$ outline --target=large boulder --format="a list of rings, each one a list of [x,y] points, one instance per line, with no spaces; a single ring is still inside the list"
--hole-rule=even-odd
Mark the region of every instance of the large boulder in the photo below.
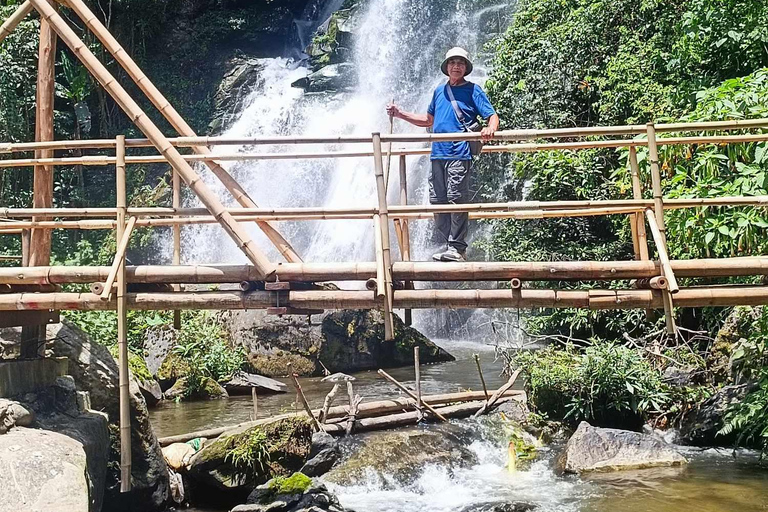
[[[331,470],[331,469],[341,457],[341,451],[339,447],[338,441],[329,434],[325,432],[315,432],[312,437],[312,442],[310,451],[307,461],[301,469],[301,473],[311,477],[320,476]]]
[[[305,51],[309,57],[314,72],[325,66],[346,61],[351,54],[351,46],[354,32],[358,27],[360,19],[358,5],[354,5],[352,8],[336,11],[318,27],[310,43]]]
[[[203,377],[196,389],[190,391],[189,377],[182,377],[175,382],[173,386],[164,393],[165,398],[169,400],[180,399],[201,400],[227,398],[228,396],[227,390],[211,377]]]
[[[288,389],[286,384],[271,378],[259,375],[243,372],[239,372],[223,385],[229,395],[251,395],[251,390],[255,389],[258,394],[286,393]]]
[[[199,484],[222,490],[235,491],[252,488],[276,476],[287,476],[297,471],[304,465],[310,451],[312,436],[312,429],[307,419],[297,418],[288,418],[270,423],[224,433],[215,440],[207,442],[201,450],[194,455],[188,464],[188,476]]]
[[[0,434],[4,434],[9,430],[15,426],[30,426],[34,420],[34,413],[29,410],[18,402],[5,399],[0,399]]]
[[[130,382],[132,489],[130,493],[120,494],[119,443],[119,386],[117,365],[106,347],[90,341],[86,335],[69,323],[48,326],[47,338],[54,340],[53,350],[55,355],[69,358],[69,370],[79,390],[89,391],[92,408],[107,414],[112,442],[103,511],[108,512],[138,511],[147,512],[162,509],[169,497],[169,478],[166,464],[159,444],[150,423],[146,403],[134,378]]]
[[[586,422],[582,422],[569,440],[558,461],[558,470],[567,473],[578,473],[594,471],[605,471],[631,469],[639,469],[663,466],[677,466],[687,463],[686,459],[675,449],[658,438],[640,433],[622,430],[594,427]]]
[[[362,447],[352,455],[326,474],[324,478],[331,482],[344,485],[349,485],[365,480],[367,475],[377,474],[384,480],[392,478],[403,484],[411,484],[427,464],[438,464],[450,467],[463,467],[477,463],[476,455],[467,448],[468,440],[463,438],[465,433],[448,426],[440,430],[429,430],[413,428],[381,433],[371,433],[361,437]]]
[[[733,440],[733,435],[721,436],[716,433],[724,426],[723,417],[730,406],[743,400],[747,393],[754,388],[755,384],[728,385],[720,389],[711,397],[699,404],[684,417],[681,422],[678,441],[682,444],[698,446],[725,445],[731,444]]]
[[[299,471],[287,478],[279,477],[257,487],[248,497],[246,504],[234,507],[230,512],[341,512],[345,510],[335,495],[329,492],[324,484],[314,481]]]
[[[378,310],[345,310],[326,312],[319,321],[308,322],[306,317],[287,316],[281,317],[269,315],[262,311],[230,311],[225,316],[225,324],[232,338],[245,349],[250,362],[258,373],[271,376],[279,376],[287,374],[287,363],[291,363],[295,372],[301,375],[317,375],[325,368],[331,372],[349,372],[409,365],[413,364],[413,348],[419,345],[421,363],[430,363],[455,360],[452,356],[436,345],[415,329],[407,326],[395,314],[395,340],[384,341],[383,314]]]
[[[211,132],[218,133],[227,129],[237,118],[242,113],[250,94],[256,87],[263,88],[264,80],[262,73],[264,66],[262,60],[236,56],[229,61],[227,65],[228,71],[220,83],[214,97],[214,113],[213,120],[209,126]]]
[[[303,77],[291,84],[294,87],[301,88],[308,92],[343,91],[352,91],[358,83],[357,70],[353,64],[347,63],[338,63],[325,66],[315,72]]]
[[[16,427],[0,437],[0,465],[3,469],[0,473],[0,487],[3,491],[0,509],[8,511],[94,512],[90,507],[91,499],[87,468],[87,457],[82,444],[70,436],[44,430]]]

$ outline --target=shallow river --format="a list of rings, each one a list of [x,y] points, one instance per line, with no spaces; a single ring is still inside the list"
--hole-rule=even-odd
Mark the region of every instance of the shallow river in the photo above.
[[[453,428],[465,432],[466,446],[474,455],[475,463],[465,468],[446,464],[424,465],[415,477],[404,484],[388,476],[385,463],[375,463],[369,474],[350,485],[328,484],[344,506],[360,512],[466,512],[483,510],[483,506],[496,503],[521,502],[536,504],[542,512],[768,512],[768,469],[758,466],[756,453],[743,451],[735,455],[729,450],[706,450],[682,449],[690,463],[686,468],[657,469],[599,474],[588,477],[558,477],[552,470],[552,454],[547,453],[528,468],[514,473],[507,472],[506,445],[494,437],[486,421],[454,420]],[[479,351],[488,387],[495,389],[506,380],[500,375],[501,361],[494,361],[493,348],[474,344],[438,343],[458,358],[456,362],[422,367],[422,389],[425,394],[481,388],[472,354]],[[251,398],[236,398],[226,400],[190,403],[168,404],[151,412],[152,421],[159,437],[245,421],[252,415]],[[368,399],[399,395],[398,391],[373,372],[356,373],[355,391]],[[294,393],[259,398],[259,417],[295,410]],[[317,378],[302,379],[302,385],[312,406],[317,408],[333,384],[319,382]],[[354,452],[357,446],[385,433],[370,433],[345,441],[344,452]],[[402,368],[389,373],[405,383],[413,383],[413,368]],[[426,425],[418,428],[432,430],[446,427]],[[187,509],[191,512],[210,512],[202,509]]]

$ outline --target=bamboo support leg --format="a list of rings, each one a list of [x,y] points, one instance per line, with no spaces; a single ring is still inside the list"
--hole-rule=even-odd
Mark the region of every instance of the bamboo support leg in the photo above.
[[[340,388],[339,384],[335,384],[331,390],[326,396],[323,405],[322,409],[319,415],[319,423],[326,423],[328,416],[328,412],[332,403],[334,400]]]
[[[379,232],[375,235],[381,238],[382,259],[384,266],[384,311],[385,341],[394,339],[393,299],[392,272],[392,264],[390,248],[388,211],[386,193],[386,185],[383,172],[381,139],[379,133],[373,133],[374,161],[378,200]]]
[[[646,215],[659,255],[660,264],[663,276],[667,279],[667,285],[665,289],[661,290],[664,301],[664,306],[667,330],[668,334],[675,334],[676,330],[673,307],[672,294],[679,292],[679,287],[674,273],[669,260],[663,236],[654,213],[650,210],[646,210]]]
[[[82,0],[68,0],[67,5],[80,17],[150,100],[152,103],[177,132],[184,137],[196,137],[195,132],[154,85],[112,35]],[[240,185],[226,170],[213,160],[204,160],[205,163],[233,196],[241,206],[249,208],[257,208],[257,205]],[[302,260],[290,244],[269,222],[261,221],[256,221],[258,225],[282,255],[289,262],[301,262]],[[200,155],[212,155],[211,150],[206,146],[193,146],[193,151]]]
[[[141,130],[192,190],[252,263],[264,279],[269,279],[275,271],[274,266],[255,246],[249,234],[234,218],[198,175],[182,157],[176,149],[112,75],[46,0],[29,0],[44,20],[49,22],[59,36],[135,124]]]
[[[119,261],[117,276],[117,315],[119,362],[119,420],[121,463],[121,492],[129,492],[131,488],[131,438],[130,405],[127,329],[126,267],[124,253]],[[125,138],[122,134],[116,138],[116,190],[117,222],[117,236],[118,240],[125,238],[125,223],[127,206],[125,164]]]
[[[180,265],[181,239],[181,225],[173,225],[173,265]],[[172,204],[173,208],[179,208],[181,205],[181,179],[178,173],[172,172],[172,185],[173,189]],[[174,329],[179,330],[181,329],[181,313],[178,309],[173,312],[173,323]],[[181,287],[175,284],[174,289],[177,291],[181,291]]]
[[[348,436],[352,434],[356,419],[359,412],[359,407],[362,400],[360,396],[353,393],[353,386],[350,380],[346,382],[349,401],[349,406],[345,431],[345,435]]]
[[[482,415],[488,412],[503,394],[511,388],[514,384],[517,378],[521,371],[520,369],[517,369],[512,375],[508,381],[493,394],[483,407],[474,414],[472,418],[477,418]]]
[[[19,6],[13,14],[0,25],[0,44],[13,30],[28,14],[35,9],[29,0],[27,0]]]
[[[410,261],[410,240],[408,219],[400,219],[401,233],[402,242],[401,243],[401,259],[405,262]],[[406,155],[401,155],[399,159],[400,195],[400,205],[405,206],[408,202],[407,190],[406,159]],[[404,312],[404,322],[406,326],[412,326],[412,310],[406,309]],[[413,281],[405,281],[405,289],[413,289]]]
[[[292,364],[288,363],[287,365],[290,378],[291,378],[297,393],[298,397],[310,419],[316,431],[324,431],[323,426],[319,423],[307,401],[299,382],[297,376],[293,371]]]
[[[253,412],[252,420],[255,420],[258,416],[258,397],[257,392],[255,387],[251,389]]]
[[[636,259],[644,261],[649,259],[648,244],[645,226],[645,220],[643,216],[635,214],[634,218],[636,225],[635,232],[637,233],[638,245],[638,252],[636,252]],[[637,157],[636,146],[630,146],[629,151],[629,156],[630,168],[633,192],[633,198],[637,200],[642,200],[642,187],[639,174],[639,167]]]
[[[108,276],[104,284],[104,289],[99,297],[103,300],[109,300],[112,290],[113,285],[122,266],[124,266],[125,256],[130,239],[137,220],[137,217],[131,217],[123,227],[118,220],[117,227],[117,235],[118,245],[112,267]]]
[[[421,390],[420,369],[420,360],[419,347],[415,345],[414,350],[414,355],[415,377],[415,388],[417,400],[417,405],[420,409],[422,406]]]

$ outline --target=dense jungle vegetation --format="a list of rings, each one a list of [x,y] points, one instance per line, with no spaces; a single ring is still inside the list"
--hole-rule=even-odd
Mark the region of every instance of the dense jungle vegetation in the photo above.
[[[698,121],[768,117],[768,4],[760,0],[685,0],[678,2],[646,0],[522,0],[512,26],[489,46],[493,66],[487,89],[500,114],[503,128],[533,128],[633,124],[673,120]],[[746,367],[756,388],[739,407],[732,408],[722,434],[740,431],[739,440],[768,446],[768,367],[766,363],[765,318],[761,308],[731,311],[705,309],[677,311],[677,324],[684,329],[677,340],[663,336],[663,319],[648,321],[643,311],[609,312],[565,310],[536,312],[525,322],[528,333],[567,341],[566,350],[549,350],[515,356],[528,375],[528,384],[541,411],[557,419],[605,421],[626,411],[644,417],[663,416],[670,421],[685,411],[688,403],[710,394],[721,385],[744,379],[737,368]],[[597,149],[574,152],[549,152],[498,158],[492,163],[505,166],[504,174],[482,167],[480,185],[496,200],[533,200],[630,198],[632,193],[626,151]],[[628,221],[623,216],[493,222],[491,239],[485,244],[492,259],[526,261],[631,259],[633,251]],[[663,192],[670,197],[767,194],[768,148],[767,142],[732,145],[661,146]],[[665,215],[671,256],[678,259],[765,254],[768,219],[763,208],[702,208],[671,211]],[[659,378],[666,366],[694,368],[706,375],[683,396],[678,396]],[[718,341],[728,337],[720,329],[726,316],[744,328],[729,347]],[[645,168],[646,151],[638,149],[641,169]],[[651,177],[644,175],[646,198]],[[723,282],[711,278],[698,283]]]
[[[520,0],[512,25],[486,48],[493,70],[486,87],[502,118],[502,128],[541,128],[768,117],[768,3],[760,0]],[[728,383],[752,382],[753,388],[743,401],[730,409],[722,430],[740,442],[768,446],[768,313],[759,308],[678,310],[681,337],[673,340],[662,335],[663,319],[648,320],[644,312],[536,311],[525,321],[528,334],[566,342],[565,348],[513,355],[514,363],[525,366],[532,398],[540,413],[552,419],[606,421],[614,413],[671,424],[695,404]],[[291,21],[303,7],[302,2],[265,0],[128,0],[88,3],[198,133],[205,133],[214,113],[213,95],[232,57],[274,54],[274,41],[286,40]],[[594,199],[631,197],[626,151],[586,150],[486,158],[478,176],[484,197],[496,200]],[[632,258],[632,244],[626,217],[610,217],[490,222],[491,236],[484,244],[492,260],[604,260]],[[768,144],[764,142],[725,146],[662,146],[663,192],[670,197],[767,194]],[[673,258],[720,257],[766,253],[768,220],[762,208],[707,208],[672,211],[665,217]],[[138,135],[113,103],[60,42],[57,57],[56,138],[112,137],[116,134]],[[0,47],[0,141],[33,140],[38,20],[30,16]],[[55,206],[110,206],[114,204],[114,175],[101,169],[85,167],[56,168]],[[96,231],[58,231],[54,232],[53,261],[69,264],[107,264],[114,249],[114,235]],[[129,174],[131,205],[169,204],[168,166],[133,166]],[[0,173],[0,205],[31,206],[32,173],[27,168]],[[237,361],[224,364],[194,340],[196,327],[210,325],[205,317],[190,317],[180,352],[196,353],[204,373],[228,372]],[[114,339],[110,315],[81,313],[69,317],[108,344]],[[170,320],[168,315],[133,312],[132,349],[141,351],[141,329]],[[688,369],[697,376],[693,385],[672,389],[661,377],[670,366]],[[18,237],[0,239],[0,253],[19,253]],[[106,56],[99,43],[80,26],[78,32],[99,57]],[[21,0],[0,0],[0,20],[11,14]],[[134,246],[147,247],[152,243],[148,233],[138,230]],[[113,62],[103,58],[124,85],[129,83]],[[205,331],[219,348],[222,334]],[[639,150],[640,166],[644,170],[646,154]],[[727,318],[732,329],[724,334],[721,329]],[[162,128],[171,133],[157,115],[151,116]],[[600,283],[596,286],[625,286],[629,283]],[[554,282],[554,288],[574,285]]]

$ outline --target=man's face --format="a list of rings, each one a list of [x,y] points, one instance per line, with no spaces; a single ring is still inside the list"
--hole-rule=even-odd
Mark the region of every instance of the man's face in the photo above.
[[[462,78],[466,75],[467,64],[464,58],[458,57],[453,57],[448,60],[447,67],[448,73],[450,78],[457,79]]]

